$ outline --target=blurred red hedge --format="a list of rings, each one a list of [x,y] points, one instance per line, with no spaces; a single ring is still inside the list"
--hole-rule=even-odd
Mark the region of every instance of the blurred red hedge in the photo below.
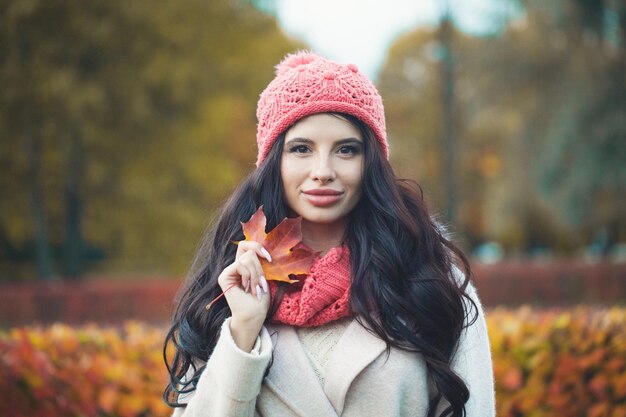
[[[114,417],[168,416],[172,411],[160,400],[166,377],[160,348],[166,331],[163,327],[132,321],[117,327],[90,325],[76,327],[60,324],[43,327],[14,328],[0,333],[0,416],[21,417],[85,416]],[[578,307],[573,309],[541,310],[524,307],[517,309],[496,309],[488,311],[487,316],[493,353],[499,417],[626,417],[626,307],[602,308]]]
[[[60,321],[68,323],[83,323],[87,321],[95,321],[101,323],[119,323],[131,318],[157,324],[168,322],[174,305],[174,297],[183,280],[158,277],[140,279],[136,277],[91,277],[80,281],[54,281],[0,282],[0,326],[12,326]],[[603,304],[626,303],[626,263],[595,262],[591,263],[574,260],[562,260],[549,262],[536,262],[508,261],[490,265],[473,264],[474,280],[483,304],[490,307],[499,305],[516,306],[527,304],[542,306],[570,306],[580,304]]]

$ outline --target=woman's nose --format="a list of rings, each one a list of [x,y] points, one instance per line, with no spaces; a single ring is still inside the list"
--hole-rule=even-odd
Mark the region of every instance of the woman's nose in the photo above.
[[[330,157],[318,156],[315,161],[311,171],[311,177],[315,180],[324,183],[334,180],[336,176]]]

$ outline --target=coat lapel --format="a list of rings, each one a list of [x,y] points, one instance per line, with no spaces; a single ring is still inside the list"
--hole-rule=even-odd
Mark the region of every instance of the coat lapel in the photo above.
[[[270,334],[274,340],[273,364],[265,382],[267,388],[273,391],[275,395],[302,417],[328,417],[337,415],[322,388],[313,370],[300,342],[295,329],[289,326],[271,326],[269,330]]]
[[[371,333],[354,319],[340,339],[326,366],[324,391],[337,414],[341,415],[345,404],[345,398],[352,382],[358,374],[379,356],[386,348],[385,342]]]

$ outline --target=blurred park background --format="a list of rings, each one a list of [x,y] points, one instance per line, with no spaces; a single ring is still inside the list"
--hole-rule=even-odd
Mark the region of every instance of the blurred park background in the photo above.
[[[290,21],[285,8],[305,10],[312,2],[281,0],[200,0],[124,1],[0,0],[0,403],[1,416],[167,416],[160,398],[165,372],[160,350],[174,295],[189,266],[200,237],[225,196],[255,166],[256,101],[285,53],[312,48],[346,64],[353,57],[380,54],[379,61],[356,62],[375,82],[384,100],[392,163],[401,176],[419,181],[429,202],[471,257],[476,284],[488,311],[501,416],[626,417],[626,137],[626,5],[623,0],[477,0],[483,23],[471,26],[464,6],[432,0],[433,20],[406,20],[380,45],[366,36],[379,26],[358,14],[375,2],[344,1],[351,7],[341,8],[320,0],[318,8],[340,27],[362,20],[358,29],[337,34],[332,24],[308,12],[298,16],[314,28],[306,33],[302,21]],[[325,44],[361,43],[347,54],[324,49]],[[387,5],[406,17],[401,0]],[[388,27],[396,18],[380,15]]]

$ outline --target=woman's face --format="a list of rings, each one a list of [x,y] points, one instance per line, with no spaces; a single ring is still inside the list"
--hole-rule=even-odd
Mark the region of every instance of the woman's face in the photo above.
[[[324,113],[309,116],[300,120],[287,131],[281,161],[281,176],[286,202],[290,209],[306,221],[312,223],[345,225],[347,217],[359,201],[362,189],[364,157],[364,142],[359,129],[350,122],[338,116]]]

